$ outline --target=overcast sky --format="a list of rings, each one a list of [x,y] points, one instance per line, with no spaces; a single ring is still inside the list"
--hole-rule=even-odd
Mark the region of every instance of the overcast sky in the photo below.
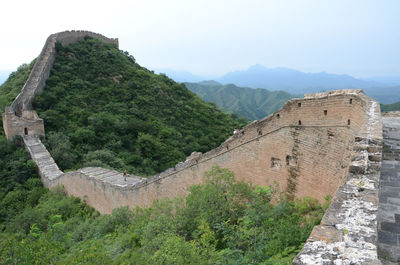
[[[135,57],[138,63],[149,68],[166,68],[189,71],[201,75],[219,75],[234,70],[245,69],[254,64],[261,64],[267,67],[288,67],[307,72],[318,72],[325,71],[331,73],[348,74],[358,77],[383,76],[400,76],[400,1],[396,0],[209,0],[160,0],[124,1],[120,0],[96,1],[79,0],[57,1],[28,0],[18,1],[5,0],[1,2],[0,25],[0,70],[14,70],[23,63],[28,63],[39,54],[48,35],[64,30],[79,29],[94,31],[110,37],[120,38],[120,49],[127,51]]]

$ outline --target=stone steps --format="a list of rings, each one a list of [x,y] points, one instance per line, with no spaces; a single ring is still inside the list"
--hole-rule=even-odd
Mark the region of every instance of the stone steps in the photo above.
[[[32,158],[38,167],[40,175],[45,178],[52,180],[62,175],[63,173],[58,167],[54,160],[49,153],[38,137],[30,136],[25,136],[23,137],[25,145],[29,152]]]
[[[46,148],[41,142],[39,138],[32,136],[24,136],[24,142],[26,147],[30,153],[33,160],[34,160],[38,167],[40,175],[50,180],[53,180],[58,177],[62,175],[63,173],[58,167],[56,163],[49,153]],[[114,170],[98,167],[85,167],[76,171],[88,176],[87,177],[95,179],[96,181],[111,185],[115,185],[121,187],[133,187],[140,183],[146,182],[147,179],[132,175],[127,174],[126,181],[122,173]]]

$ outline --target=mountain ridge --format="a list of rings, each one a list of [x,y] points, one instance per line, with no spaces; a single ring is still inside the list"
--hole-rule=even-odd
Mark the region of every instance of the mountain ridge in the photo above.
[[[292,94],[305,94],[319,92],[323,92],[328,90],[347,89],[353,88],[362,89],[370,96],[382,103],[388,104],[400,101],[400,97],[398,92],[400,88],[400,82],[394,86],[396,78],[384,79],[361,79],[345,74],[333,74],[325,72],[311,73],[307,73],[286,67],[268,68],[257,63],[245,70],[232,71],[222,76],[211,79],[224,85],[233,84],[239,87],[259,88],[266,89],[273,91],[282,90]],[[164,71],[178,82],[187,82],[188,75],[183,79],[173,71]],[[198,82],[201,77],[197,76],[189,83]],[[202,80],[211,80],[206,77]]]
[[[204,81],[197,83],[184,83],[186,87],[206,101],[214,103],[220,108],[229,113],[234,113],[239,116],[244,117],[250,120],[259,120],[267,116],[282,107],[284,103],[295,96],[283,91],[270,91],[266,89],[259,88],[257,89],[245,87],[239,87],[233,84],[224,85],[212,80],[210,81]]]
[[[215,80],[222,83],[222,84],[233,83],[239,86],[245,86],[255,88],[263,88],[271,90],[283,90],[292,93],[307,93],[320,92],[322,88],[324,90],[348,88],[364,88],[382,85],[380,83],[360,80],[349,75],[341,74],[332,74],[324,72],[314,73],[308,73],[288,68],[281,67],[275,68],[269,68],[259,65],[253,65],[246,70],[242,70],[230,72]]]

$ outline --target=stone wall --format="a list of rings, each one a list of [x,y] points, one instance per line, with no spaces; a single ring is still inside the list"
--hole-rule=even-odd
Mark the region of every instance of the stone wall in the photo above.
[[[355,133],[355,142],[353,149],[352,161],[344,184],[339,187],[319,226],[314,227],[312,233],[301,251],[294,260],[292,264],[380,264],[377,253],[377,225],[378,195],[382,154],[382,127],[379,104],[371,99],[367,104],[366,116],[359,132]]]
[[[333,194],[336,190],[338,181],[342,181],[344,172],[347,167],[349,157],[346,156],[351,137],[346,128],[294,127],[287,126],[228,150],[222,150],[218,153],[211,156],[206,155],[197,161],[188,161],[189,165],[182,168],[171,169],[149,179],[145,179],[138,182],[128,190],[121,186],[109,185],[104,184],[103,174],[92,177],[79,171],[66,174],[48,184],[48,188],[59,184],[63,185],[68,194],[83,198],[92,206],[103,213],[110,213],[116,207],[127,205],[133,208],[137,206],[143,207],[150,206],[154,200],[168,197],[185,196],[190,185],[202,183],[204,173],[212,168],[215,164],[233,170],[237,178],[260,185],[278,183],[283,192],[288,189],[288,178],[293,170],[297,170],[294,182],[295,187],[291,190],[296,197],[311,196],[322,200],[328,194]],[[327,136],[333,132],[337,137],[336,141],[329,140]],[[278,165],[272,165],[273,158],[279,160]],[[289,154],[292,158],[287,166],[286,158]],[[296,147],[296,141],[300,141],[305,144]],[[319,161],[312,158],[319,153]],[[292,153],[296,149],[297,154]]]
[[[371,100],[358,90],[349,90],[314,98],[294,99],[290,101],[280,110],[262,120],[254,122],[246,127],[236,135],[231,137],[217,148],[205,154],[196,156],[190,160],[178,164],[174,167],[148,179],[138,181],[127,190],[119,186],[104,185],[103,175],[92,176],[79,172],[65,174],[47,183],[48,188],[59,184],[64,185],[67,193],[78,197],[85,198],[88,203],[103,213],[110,213],[115,206],[145,207],[150,205],[156,199],[186,195],[188,187],[192,185],[202,183],[204,172],[210,170],[214,164],[231,169],[237,178],[260,185],[267,185],[278,183],[282,192],[288,193],[292,197],[310,196],[316,198],[322,202],[327,195],[334,195],[338,187],[344,183],[352,157],[352,152],[354,141],[354,133],[362,128],[362,124],[366,117],[366,108]],[[302,125],[297,125],[300,118]]]

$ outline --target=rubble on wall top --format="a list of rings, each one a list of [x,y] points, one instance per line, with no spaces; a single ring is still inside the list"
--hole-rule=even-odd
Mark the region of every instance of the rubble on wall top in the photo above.
[[[337,90],[325,92],[316,93],[306,94],[305,93],[304,98],[310,99],[311,98],[318,98],[330,96],[343,94],[350,95],[355,95],[364,94],[363,90],[359,89],[343,89],[341,90]]]
[[[118,38],[109,38],[101,34],[90,31],[84,30],[65,30],[67,31],[58,32],[50,35],[50,37],[55,36],[53,37],[57,37],[61,35],[68,34],[86,34],[98,37],[99,38],[105,39],[113,41],[118,41]]]
[[[381,113],[382,117],[400,117],[400,111],[391,111],[387,112],[383,112]]]

